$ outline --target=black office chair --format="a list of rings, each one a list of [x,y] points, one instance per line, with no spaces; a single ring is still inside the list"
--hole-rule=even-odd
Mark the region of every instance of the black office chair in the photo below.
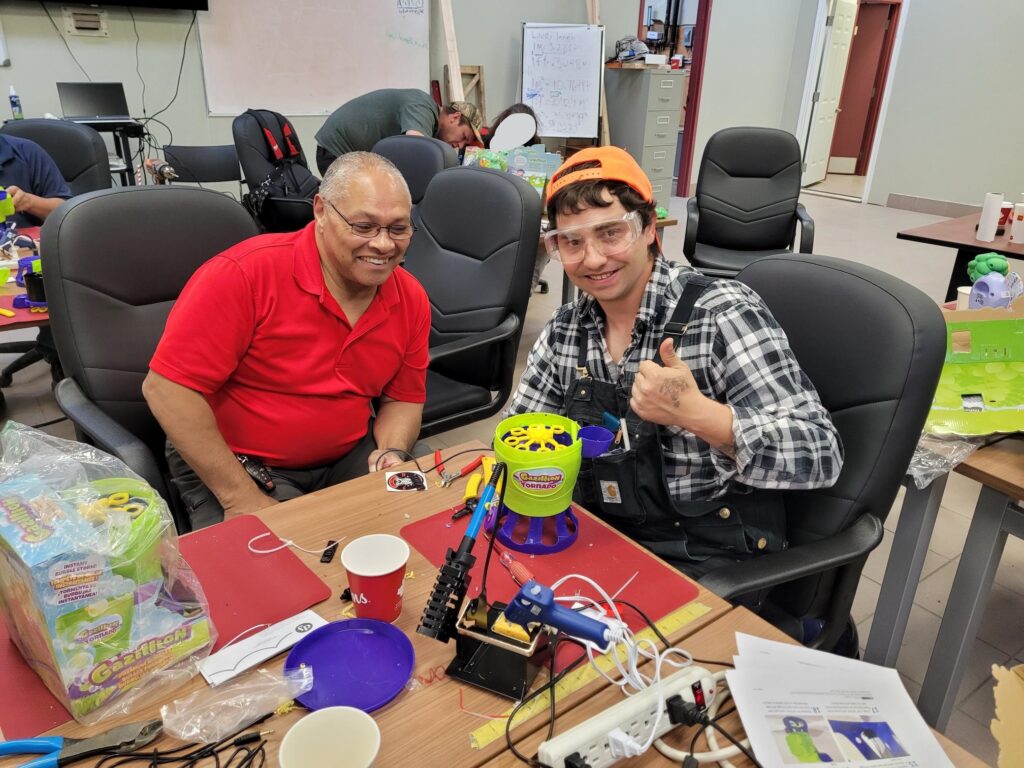
[[[56,401],[81,436],[125,462],[171,503],[180,532],[189,530],[188,519],[166,481],[165,436],[142,396],[142,383],[172,305],[194,271],[210,257],[259,232],[250,215],[232,199],[213,191],[183,186],[149,186],[93,192],[70,200],[47,219],[42,230],[42,246],[47,258],[44,280],[56,344],[68,376],[55,387]],[[216,322],[217,306],[210,306],[210,322]],[[124,227],[125,221],[144,222],[145,226]]]
[[[866,556],[882,540],[882,524],[892,505],[924,425],[945,356],[946,327],[937,305],[919,290],[883,272],[851,262],[821,256],[783,255],[762,258],[744,269],[738,277],[761,296],[787,334],[795,356],[816,387],[841,436],[846,459],[838,482],[830,489],[783,492],[790,548],[708,573],[700,583],[726,599],[770,587],[763,615],[796,639],[803,639],[802,619],[812,618],[825,623],[813,646],[831,650],[849,622],[850,610]]]
[[[447,143],[431,137],[399,135],[384,138],[375,144],[372,151],[389,159],[399,170],[405,179],[410,191],[413,205],[418,205],[426,192],[430,180],[441,170],[459,165],[459,159],[457,151]]]
[[[48,119],[8,120],[0,129],[1,133],[30,140],[42,147],[53,160],[74,195],[112,187],[107,148],[101,136],[92,128],[69,121]],[[53,343],[52,332],[44,325],[39,331],[36,340],[0,343],[0,354],[22,354],[0,372],[0,387],[9,387],[13,382],[13,374],[41,360],[50,364],[52,381],[57,382],[63,377],[61,365]]]
[[[801,152],[796,138],[784,130],[755,127],[736,127],[718,131],[708,140],[702,157],[695,195],[687,200],[687,218],[684,239],[684,255],[693,266],[706,274],[716,276],[734,276],[744,267],[765,256],[794,250],[796,223],[801,225],[799,252],[811,253],[813,249],[814,222],[798,200],[801,187]]]
[[[263,202],[258,215],[258,223],[266,232],[288,232],[300,229],[313,220],[312,200],[319,187],[320,180],[310,172],[297,135],[293,134],[291,141],[299,150],[298,158],[287,162],[283,171],[288,187],[288,194],[272,194]],[[234,118],[232,125],[232,132],[238,159],[250,195],[256,194],[275,173],[275,160],[259,122],[248,112]],[[264,115],[268,123],[275,126],[287,119],[278,113],[267,110],[256,110]],[[285,147],[285,142],[279,131],[273,131],[278,147]]]
[[[496,414],[511,394],[517,351],[528,300],[540,220],[540,200],[536,192],[521,179],[499,171],[477,167],[457,167],[443,170],[432,178],[421,201],[412,212],[417,230],[409,247],[404,266],[423,284],[431,303],[433,314],[430,344],[430,367],[427,373],[427,394],[420,437],[426,437]]]
[[[174,168],[177,178],[173,181],[188,183],[209,183],[235,181],[239,183],[239,195],[241,195],[241,186],[242,176],[235,145],[230,144],[206,146],[169,145],[163,147],[164,159]]]

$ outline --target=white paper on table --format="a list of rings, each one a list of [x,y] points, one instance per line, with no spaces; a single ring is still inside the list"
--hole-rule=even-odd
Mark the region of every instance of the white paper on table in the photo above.
[[[821,668],[854,670],[875,666],[861,661],[807,648],[803,646],[784,643],[736,632],[737,649],[738,655],[734,657],[734,663],[737,669],[762,668],[761,664],[795,664]]]
[[[952,768],[952,764],[916,709],[895,670],[867,665],[856,671],[836,666],[826,672],[811,673],[807,664],[791,664],[780,660],[768,666],[759,665],[727,671],[727,680],[753,751],[764,768],[772,768],[818,762],[846,768]]]
[[[199,662],[198,666],[201,673],[209,685],[214,687],[233,678],[256,665],[290,648],[311,631],[329,623],[312,610],[306,610],[236,642],[227,645]]]

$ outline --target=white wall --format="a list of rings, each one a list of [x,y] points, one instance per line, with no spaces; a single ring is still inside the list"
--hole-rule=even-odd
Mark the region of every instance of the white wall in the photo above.
[[[513,3],[502,0],[452,0],[461,62],[484,65],[490,117],[518,99],[522,21],[554,21],[586,24],[586,0],[523,0]],[[5,95],[9,85],[14,84],[21,98],[26,117],[41,117],[47,112],[60,115],[55,82],[85,80],[37,2],[6,0],[0,5],[0,20],[5,31],[12,64],[0,70],[0,89]],[[169,102],[173,93],[185,35],[191,16],[191,12],[134,9],[140,38],[140,69],[146,82],[146,107],[149,115]],[[135,70],[135,36],[127,8],[108,6],[109,38],[67,37],[68,43],[93,81],[123,81],[132,114],[142,115],[142,86]],[[207,114],[197,29],[193,29],[187,45],[179,95],[173,106],[159,118],[170,125],[178,144],[231,143],[231,117],[211,117]],[[613,52],[616,38],[636,33],[640,0],[606,0],[602,5],[607,42]],[[438,10],[431,8],[431,79],[441,80],[446,55]],[[313,137],[324,118],[291,116],[311,163],[315,148]],[[58,26],[62,26],[59,3],[46,3]],[[160,143],[168,143],[168,133],[159,126],[152,128]],[[250,106],[275,108],[271,103]],[[253,55],[261,55],[254,45]]]
[[[693,164],[692,179],[696,180],[703,149],[709,137],[719,129],[735,126],[762,126],[795,130],[799,109],[799,96],[793,97],[793,88],[803,88],[815,3],[811,0],[774,0],[770,3],[755,3],[748,0],[715,0],[711,15]],[[805,18],[809,13],[812,17],[808,23]]]
[[[980,205],[986,191],[1002,191],[1007,198],[1019,201],[1024,188],[1024,102],[1021,98],[1020,78],[1024,64],[1024,4],[1011,0],[911,0],[905,8],[906,23],[889,95],[889,102],[876,155],[876,168],[869,194],[869,202],[884,204],[891,193]]]

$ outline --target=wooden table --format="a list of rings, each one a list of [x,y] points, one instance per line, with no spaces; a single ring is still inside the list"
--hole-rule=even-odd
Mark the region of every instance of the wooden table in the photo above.
[[[364,534],[385,532],[397,534],[403,526],[461,503],[465,480],[447,489],[436,488],[432,472],[428,491],[421,493],[386,493],[383,484],[383,474],[375,474],[262,510],[256,514],[281,538],[289,538],[311,549],[329,538],[351,540]],[[475,750],[470,742],[470,734],[490,722],[466,713],[459,708],[459,684],[446,680],[400,694],[395,701],[373,714],[383,734],[378,766],[481,766],[507,749],[503,737]],[[395,624],[411,638],[416,654],[415,674],[426,674],[431,668],[448,665],[454,654],[454,642],[443,644],[414,632],[438,570],[413,548],[408,567],[415,575],[406,582],[402,615]],[[340,620],[346,605],[337,599],[347,581],[337,556],[331,564],[321,564],[318,557],[295,550],[295,554],[332,588],[332,597],[313,608],[328,621]],[[708,612],[670,635],[673,641],[681,640],[731,611],[728,603],[702,588],[695,601],[707,606]],[[471,712],[498,713],[507,710],[512,702],[476,688],[463,687],[463,704]],[[152,706],[126,718],[117,718],[91,729],[71,722],[53,732],[70,736],[88,736],[124,722],[134,722],[158,715],[159,706]],[[297,712],[271,720],[265,727],[273,729],[267,749],[268,765],[277,766],[277,747],[286,730],[304,714]],[[598,693],[608,683],[600,677],[558,703],[560,711],[565,713]],[[520,724],[512,732],[523,736],[545,725],[545,718],[539,715]],[[206,686],[200,677],[174,692],[176,699]],[[153,745],[160,749],[178,745],[175,741],[164,736]],[[13,768],[24,760],[0,759],[0,768]],[[443,451],[445,457],[465,448],[483,447],[478,443]],[[283,656],[267,666],[280,670]],[[473,455],[464,455],[458,461],[471,461]]]
[[[967,265],[979,253],[994,252],[1014,258],[1024,259],[1024,245],[1013,244],[1009,242],[1009,224],[1006,225],[1004,234],[996,237],[990,244],[976,239],[976,229],[981,213],[977,213],[898,232],[896,238],[954,248],[957,248],[957,254],[944,301],[954,301],[957,297],[957,287],[968,284]]]
[[[994,577],[1000,561],[1008,533],[1024,540],[1024,440],[1010,438],[978,450],[955,470],[983,485],[982,490],[977,503],[918,701],[920,712],[933,727],[945,729],[955,704],[955,700],[982,617]],[[1019,610],[1024,614],[1024,600]]]

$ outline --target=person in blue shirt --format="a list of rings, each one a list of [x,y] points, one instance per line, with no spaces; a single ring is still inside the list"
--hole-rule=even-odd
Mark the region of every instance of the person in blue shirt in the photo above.
[[[26,139],[0,134],[0,183],[12,197],[15,213],[12,221],[20,227],[39,226],[48,215],[67,199],[72,196],[72,192],[52,159],[38,144]]]

